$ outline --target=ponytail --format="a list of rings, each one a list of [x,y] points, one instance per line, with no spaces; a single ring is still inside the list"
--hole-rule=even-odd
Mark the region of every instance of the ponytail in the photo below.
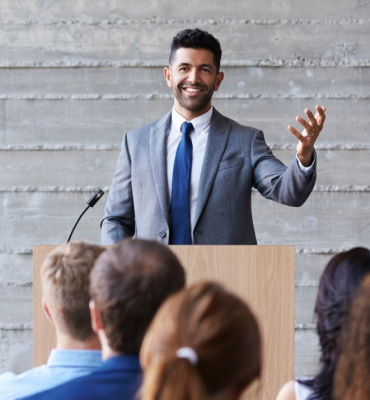
[[[141,390],[141,400],[205,400],[222,391],[230,388],[241,392],[261,373],[261,343],[257,321],[246,304],[230,292],[226,291],[217,284],[205,282],[183,290],[169,298],[158,311],[144,339],[141,349],[140,358],[144,371],[144,379]]]
[[[162,358],[157,362],[152,364],[145,372],[145,378],[140,395],[141,400],[202,400],[207,397],[206,392],[197,367],[192,365],[187,359],[183,358],[174,357],[172,358]]]

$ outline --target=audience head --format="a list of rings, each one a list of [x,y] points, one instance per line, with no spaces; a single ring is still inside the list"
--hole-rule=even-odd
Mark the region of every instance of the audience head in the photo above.
[[[43,294],[43,302],[44,310],[54,324],[58,332],[71,337],[76,340],[83,342],[95,335],[91,327],[91,322],[89,308],[89,275],[98,256],[105,251],[104,247],[79,241],[75,241],[58,247],[47,255],[41,267],[41,278]]]
[[[183,290],[166,301],[157,314],[145,337],[140,356],[145,375],[142,391],[142,400],[180,400],[190,399],[194,400],[219,399],[238,399],[241,393],[261,372],[261,341],[257,322],[247,305],[236,296],[214,283],[202,283]]]
[[[348,318],[346,326],[343,333],[341,352],[335,375],[335,383],[334,398],[338,400],[368,400],[370,397],[370,302],[370,275],[364,281],[356,297],[353,301],[350,314]]]
[[[173,38],[170,48],[169,66],[171,66],[175,57],[176,51],[180,48],[185,48],[202,49],[209,50],[213,55],[217,73],[219,72],[222,53],[221,47],[219,42],[214,36],[207,32],[197,28],[195,29],[188,29],[181,31]]]
[[[321,369],[318,375],[306,384],[311,387],[316,395],[316,399],[331,399],[333,391],[333,382],[334,374],[339,355],[341,330],[349,311],[353,299],[364,278],[370,271],[370,250],[364,248],[358,247],[344,252],[340,253],[333,257],[326,267],[321,277],[318,292],[315,308],[315,314],[321,351]]]
[[[90,277],[90,287],[92,320],[94,328],[105,341],[112,352],[123,354],[138,354],[145,333],[158,308],[167,297],[183,288],[185,284],[185,272],[177,258],[167,246],[162,245],[157,242],[137,239],[122,241],[111,247],[98,258]]]

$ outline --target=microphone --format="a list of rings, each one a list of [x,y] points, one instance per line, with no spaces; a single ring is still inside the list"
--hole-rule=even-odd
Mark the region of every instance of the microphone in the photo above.
[[[88,209],[94,207],[94,206],[100,199],[104,194],[104,191],[99,188],[93,195],[89,200],[87,203],[88,205],[79,217],[74,226],[71,232],[67,241],[67,243],[69,243],[75,229],[82,217]]]

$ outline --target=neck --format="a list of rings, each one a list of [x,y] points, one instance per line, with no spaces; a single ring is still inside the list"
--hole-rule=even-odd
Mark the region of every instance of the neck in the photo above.
[[[115,356],[118,356],[123,354],[114,350],[110,347],[109,343],[104,331],[99,329],[98,334],[101,345],[102,351],[102,357],[103,361],[107,361],[106,360]]]
[[[178,103],[176,99],[175,98],[174,107],[174,108],[178,114],[179,114],[189,122],[198,117],[204,114],[210,110],[212,106],[210,102],[205,108],[204,108],[200,110],[190,110],[183,107]]]
[[[101,346],[98,338],[95,334],[90,337],[84,341],[78,340],[63,332],[56,332],[57,340],[56,348],[60,350],[100,350]]]

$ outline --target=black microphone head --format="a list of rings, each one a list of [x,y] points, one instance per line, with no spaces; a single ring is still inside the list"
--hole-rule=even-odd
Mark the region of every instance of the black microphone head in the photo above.
[[[97,203],[104,194],[104,191],[99,188],[93,195],[89,200],[87,203],[91,208]]]

